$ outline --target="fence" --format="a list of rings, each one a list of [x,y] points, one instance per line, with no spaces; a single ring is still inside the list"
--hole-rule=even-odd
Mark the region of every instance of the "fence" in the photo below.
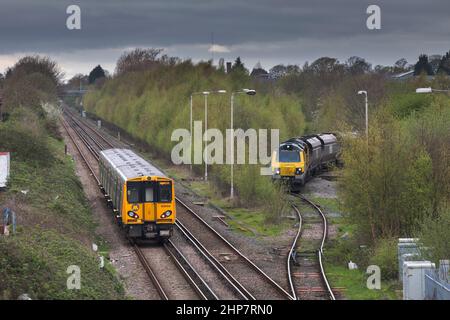
[[[425,275],[425,300],[450,300],[450,284],[445,280],[440,278],[438,273],[435,271],[427,271]]]

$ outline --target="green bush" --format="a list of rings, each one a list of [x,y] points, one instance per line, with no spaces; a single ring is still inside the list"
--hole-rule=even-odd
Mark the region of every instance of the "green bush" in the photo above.
[[[422,228],[420,232],[420,238],[425,247],[430,248],[425,253],[430,260],[434,261],[437,265],[439,262],[439,260],[446,259],[450,259],[450,208],[442,209],[442,214],[436,218],[434,217],[430,217],[424,221]]]
[[[17,160],[28,161],[29,163],[33,163],[37,166],[48,166],[54,159],[53,155],[50,150],[45,134],[41,129],[33,130],[30,127],[36,124],[11,120],[6,123],[0,124],[0,150],[11,152],[11,156]]]
[[[359,269],[365,270],[369,264],[369,260],[372,254],[372,248],[365,246],[360,247],[359,243],[353,238],[347,239],[338,239],[328,242],[325,248],[325,254],[326,260],[335,265],[339,265],[347,268],[348,263],[351,261],[358,265]]]
[[[387,280],[391,280],[396,278],[398,274],[397,244],[397,239],[381,239],[376,245],[374,249],[373,255],[370,259],[370,264],[376,265],[380,267],[381,271],[381,275],[382,279]]]
[[[0,260],[0,268],[2,272],[0,279],[0,299],[16,299],[19,295],[26,293],[33,299],[119,299],[124,297],[123,289],[113,273],[106,269],[100,270],[98,256],[87,247],[69,237],[51,231],[34,228],[26,228],[23,232],[14,237],[0,238],[0,249],[2,253]],[[66,284],[69,275],[65,272],[70,265],[80,266],[81,286],[80,290],[68,290]]]

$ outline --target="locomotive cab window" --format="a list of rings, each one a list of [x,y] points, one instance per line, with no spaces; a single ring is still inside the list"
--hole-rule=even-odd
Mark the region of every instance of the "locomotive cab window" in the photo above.
[[[159,185],[159,198],[160,202],[171,202],[172,200],[172,186],[171,182],[160,182]]]
[[[289,151],[281,150],[279,156],[279,162],[299,162],[300,160],[300,155],[298,151]]]
[[[136,182],[128,182],[127,185],[127,201],[130,203],[139,203],[140,201],[140,183]]]

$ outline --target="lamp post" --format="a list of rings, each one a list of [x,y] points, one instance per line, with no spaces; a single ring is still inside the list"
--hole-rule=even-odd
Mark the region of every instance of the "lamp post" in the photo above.
[[[233,199],[234,197],[234,103],[235,95],[238,94],[246,94],[252,96],[256,94],[256,91],[253,89],[241,89],[243,90],[239,91],[232,92],[231,97],[230,109],[231,119],[230,141],[231,145],[230,151],[231,155],[230,160],[231,160],[231,164],[230,189],[230,198]]]
[[[207,110],[208,95],[211,93],[208,91],[206,91],[202,94],[204,94],[204,108],[205,126],[205,133],[206,137],[205,150],[204,154],[207,155],[207,151],[206,153],[207,147],[207,132],[208,128],[207,121],[207,114],[208,108]],[[206,182],[207,180],[208,175],[207,160],[208,160],[207,157],[205,157],[204,162],[205,162],[204,179]]]
[[[193,169],[192,160],[192,149],[193,131],[193,96],[196,95],[201,95],[204,93],[202,92],[195,92],[190,95],[190,159],[191,157],[190,171],[192,176],[192,167]]]
[[[207,139],[207,131],[208,127],[207,123],[208,115],[207,117],[208,107],[208,95],[213,94],[223,94],[227,92],[226,90],[219,90],[215,91],[209,91],[195,92],[190,95],[190,152],[192,157],[192,150],[193,128],[193,96],[196,95],[203,95],[204,97],[204,109],[205,127],[205,131],[206,137]],[[208,173],[207,164],[207,159],[205,159],[205,169],[204,178],[206,182],[207,180]],[[191,162],[190,169],[192,175],[192,160]],[[205,154],[208,154],[206,153],[207,145],[205,145],[205,146]]]
[[[367,140],[368,138],[368,96],[367,91],[363,90],[359,91],[358,90],[358,95],[362,95],[361,94],[365,95],[365,126]]]

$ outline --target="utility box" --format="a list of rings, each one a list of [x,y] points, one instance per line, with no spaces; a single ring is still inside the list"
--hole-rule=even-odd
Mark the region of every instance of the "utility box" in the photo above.
[[[0,188],[5,188],[6,186],[10,171],[10,153],[8,152],[0,152]]]
[[[424,300],[426,296],[425,283],[425,278],[426,272],[435,269],[435,264],[429,261],[405,261],[403,265],[403,300]]]
[[[398,238],[398,260],[399,280],[402,281],[403,275],[403,265],[405,261],[411,261],[415,257],[417,261],[421,259],[417,259],[420,255],[420,250],[418,244],[417,245],[418,239],[416,238]]]

